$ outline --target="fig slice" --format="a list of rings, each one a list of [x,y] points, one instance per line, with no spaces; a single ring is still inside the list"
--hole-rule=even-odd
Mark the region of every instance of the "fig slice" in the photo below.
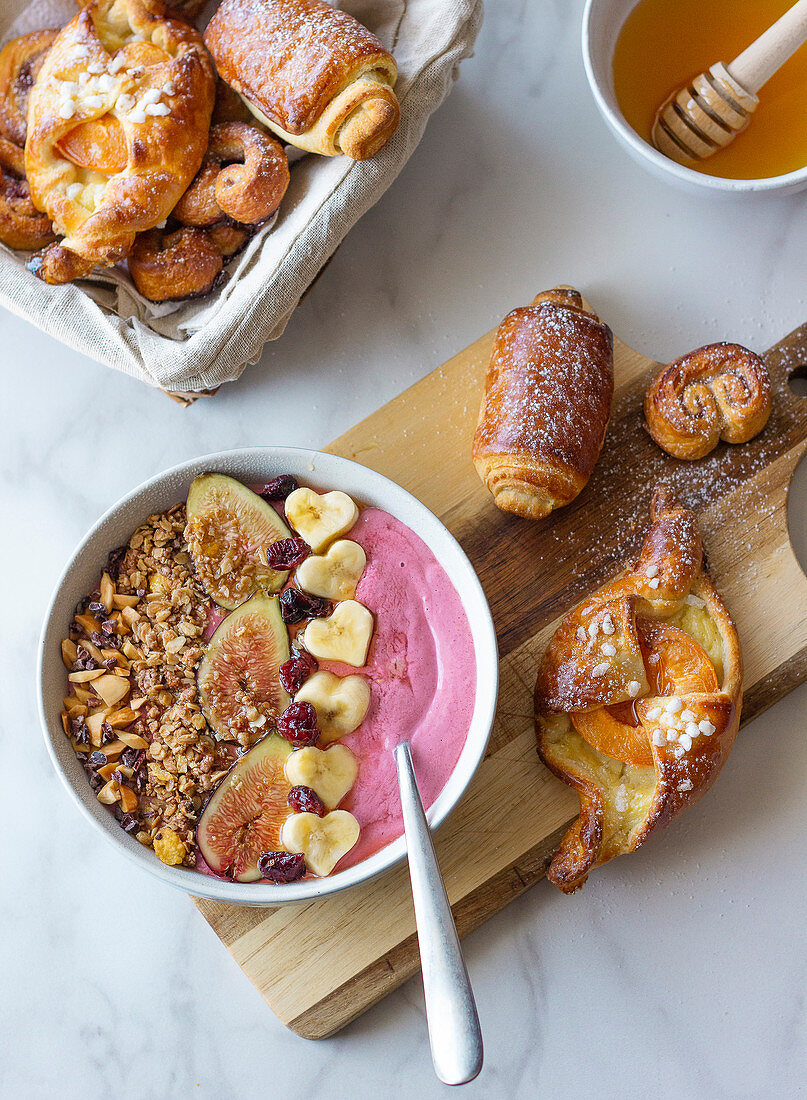
[[[245,747],[272,727],[276,717],[288,707],[291,699],[280,682],[279,668],[289,659],[289,636],[280,611],[278,598],[257,593],[225,618],[211,637],[197,672],[197,683],[205,717],[220,740],[239,740]]]
[[[289,572],[272,570],[265,561],[266,550],[273,542],[291,537],[292,533],[273,507],[237,480],[223,474],[207,473],[194,478],[187,499],[187,524],[185,534],[197,574],[208,595],[221,607],[231,611],[259,589],[269,592],[279,591],[286,581]]]
[[[201,814],[196,831],[197,844],[204,859],[213,872],[241,882],[252,882],[262,878],[257,862],[263,852],[281,850],[281,829],[289,813],[287,801],[291,786],[285,775],[286,760],[292,750],[288,742],[273,734],[269,734],[247,751],[233,766],[209,798]]]

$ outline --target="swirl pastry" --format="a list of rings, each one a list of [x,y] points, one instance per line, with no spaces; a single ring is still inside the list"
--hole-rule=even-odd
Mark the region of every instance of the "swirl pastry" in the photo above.
[[[305,150],[329,156],[343,153],[358,161],[373,157],[390,139],[398,125],[401,110],[393,88],[398,75],[395,60],[376,37],[350,15],[321,0],[224,0],[205,31],[205,42],[223,79],[240,93],[254,115],[284,141]]]
[[[225,261],[245,246],[250,236],[250,229],[224,222],[208,228],[185,226],[169,231],[155,229],[138,235],[128,258],[129,271],[139,292],[150,300],[160,302],[204,296],[218,283]]]
[[[771,396],[769,376],[764,361],[754,353],[736,344],[718,343],[700,348],[678,359],[661,370],[647,392],[644,407],[648,428],[654,441],[672,456],[684,459],[699,459],[710,453],[722,439],[729,443],[743,443],[754,437],[766,426],[771,410]]]
[[[29,95],[46,55],[59,32],[54,28],[25,35],[10,41],[0,52],[0,137],[22,148],[25,143],[27,127],[27,111]]]
[[[22,148],[0,137],[0,242],[13,249],[32,250],[42,248],[54,239],[49,218],[34,207],[24,173],[24,156]]]
[[[34,204],[48,213],[63,241],[32,261],[32,269],[46,281],[59,282],[88,273],[96,264],[110,265],[126,257],[138,231],[150,229],[165,219],[199,169],[206,148],[215,88],[214,68],[195,29],[165,17],[143,0],[96,0],[64,27],[52,45],[30,94],[26,148],[26,171]]]
[[[538,295],[531,306],[514,309],[499,326],[487,375],[479,422],[473,442],[473,457],[478,473],[500,509],[530,518],[541,518],[576,498],[588,481],[603,445],[613,394],[613,343],[610,329],[584,307],[577,290],[558,288]]]
[[[580,795],[580,815],[564,837],[547,873],[550,880],[566,893],[581,886],[592,869],[621,854],[631,852],[705,794],[727,759],[738,730],[742,697],[742,662],[736,628],[703,569],[701,544],[695,517],[661,488],[653,497],[651,526],[637,562],[565,616],[550,643],[538,673],[535,696],[538,751],[545,764]]]

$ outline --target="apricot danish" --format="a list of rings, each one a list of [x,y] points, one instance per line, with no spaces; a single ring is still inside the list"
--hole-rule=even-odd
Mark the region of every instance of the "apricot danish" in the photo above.
[[[747,442],[765,428],[771,411],[771,395],[769,375],[763,359],[744,347],[728,343],[718,343],[699,348],[663,368],[647,391],[644,407],[649,432],[658,445],[674,457],[685,459],[699,459],[710,453],[722,439],[733,444]]]
[[[226,217],[243,224],[256,224],[266,220],[277,210],[289,184],[290,176],[287,157],[280,142],[252,126],[237,121],[211,126],[208,147],[200,170],[173,211],[173,217],[186,225],[205,227],[221,222]]]
[[[29,95],[47,53],[58,34],[58,29],[48,29],[21,36],[12,40],[0,52],[0,136],[22,148],[25,144],[27,128],[27,111]]]
[[[33,265],[41,278],[62,278],[74,267],[110,265],[126,257],[138,233],[165,220],[198,170],[205,152],[215,89],[213,65],[195,29],[161,15],[163,9],[145,0],[95,0],[61,30],[45,59],[29,98],[26,170],[34,203],[51,217],[57,232],[65,238],[58,247],[79,257],[80,263],[53,264],[44,256]]]
[[[650,528],[637,562],[574,609],[562,621],[549,644],[538,673],[535,696],[538,752],[551,771],[580,794],[580,815],[564,837],[548,871],[548,878],[566,893],[582,885],[593,868],[639,847],[646,839],[699,799],[715,780],[727,758],[738,730],[742,698],[742,661],[736,628],[703,568],[701,542],[694,514],[678,505],[667,489],[655,490]]]
[[[50,220],[33,205],[24,170],[24,155],[22,149],[4,138],[0,138],[0,242],[13,249],[32,250],[42,248],[54,239]]]

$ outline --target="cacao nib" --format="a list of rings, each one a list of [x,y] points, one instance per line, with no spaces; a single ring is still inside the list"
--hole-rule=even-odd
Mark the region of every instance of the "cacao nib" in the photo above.
[[[88,745],[90,740],[89,731],[84,716],[78,716],[71,720],[71,735],[78,745]]]
[[[108,671],[112,671],[117,665],[117,661],[116,658],[113,657],[105,659],[102,663],[103,665]]]
[[[125,832],[130,833],[136,831],[138,824],[138,820],[133,814],[127,813],[121,813],[118,819],[121,827]]]
[[[100,615],[106,618],[107,614],[107,610],[105,605],[99,601],[91,601],[88,606],[88,610],[94,615]]]
[[[299,487],[297,479],[288,473],[275,478],[265,485],[263,489],[259,491],[259,495],[264,499],[268,501],[284,500],[294,491]]]
[[[301,538],[296,537],[277,540],[266,549],[266,560],[269,567],[276,570],[288,570],[297,566],[311,553],[311,547]]]
[[[316,711],[309,702],[292,702],[277,719],[277,732],[283,737],[301,747],[315,744],[319,737]]]
[[[264,852],[258,860],[258,869],[263,877],[273,883],[289,883],[302,877],[306,871],[305,859],[303,855],[284,852]]]
[[[92,769],[97,769],[106,765],[107,761],[107,755],[97,749],[89,755],[87,763]]]
[[[102,625],[103,632],[92,632],[91,637],[91,641],[98,647],[119,649],[120,645],[120,641],[115,631],[115,624],[110,622],[110,630],[106,630],[107,624]]]
[[[318,663],[315,658],[305,651],[294,647],[290,659],[280,666],[279,674],[280,682],[284,689],[289,695],[294,696],[299,691],[303,684],[318,668]]]
[[[307,594],[296,588],[288,588],[282,592],[279,601],[283,620],[288,624],[296,624],[308,619],[328,616],[331,612],[332,606],[331,602],[325,599]]]
[[[121,753],[120,762],[125,766],[134,769],[138,754],[138,750],[131,748],[127,748]]]
[[[113,728],[107,722],[103,722],[101,728],[101,735],[102,745],[111,743],[117,739],[117,736]]]
[[[103,633],[106,637],[107,644],[109,640],[108,635],[116,635],[116,626],[113,620],[105,620],[101,625]]]
[[[110,552],[107,563],[107,571],[113,581],[117,581],[122,563],[127,551],[127,547],[123,545]]]
[[[291,789],[287,799],[289,807],[296,812],[311,812],[322,818],[327,813],[327,809],[321,799],[312,788],[305,786],[296,786]]]

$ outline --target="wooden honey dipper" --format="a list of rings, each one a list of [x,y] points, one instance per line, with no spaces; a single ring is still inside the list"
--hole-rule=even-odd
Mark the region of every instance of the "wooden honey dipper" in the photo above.
[[[661,153],[682,164],[707,158],[730,143],[747,125],[758,104],[758,91],[807,39],[807,0],[799,0],[783,16],[728,65],[719,62],[670,95],[657,111],[652,131],[653,144]]]

